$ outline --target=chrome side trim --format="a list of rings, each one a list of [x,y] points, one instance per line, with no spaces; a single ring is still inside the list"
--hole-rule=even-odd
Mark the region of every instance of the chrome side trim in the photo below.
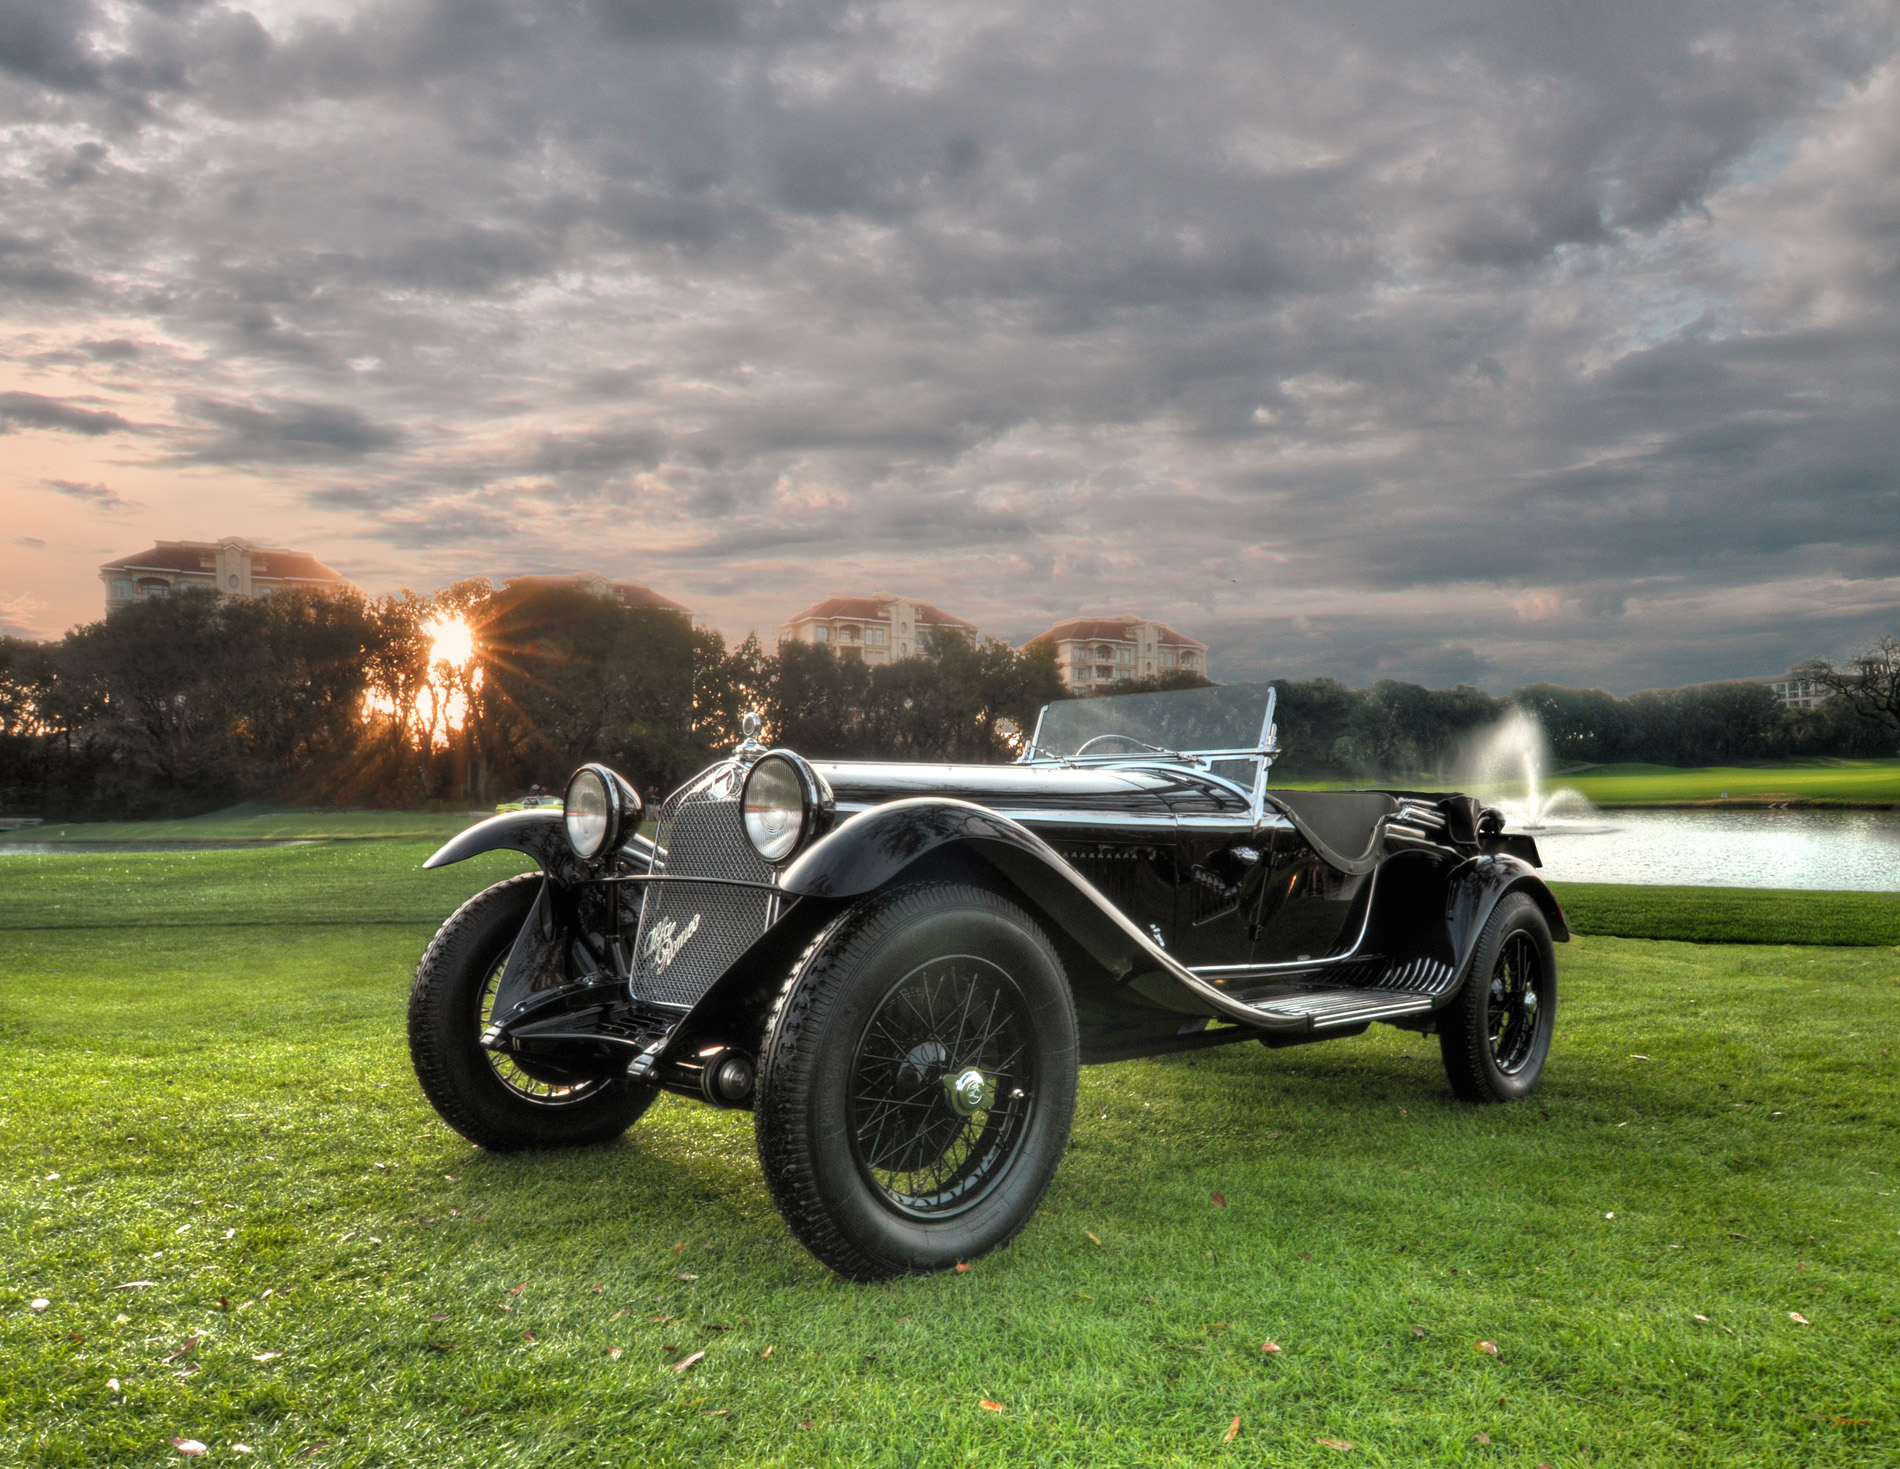
[[[1198,975],[1217,975],[1227,978],[1270,978],[1281,975],[1308,973],[1321,973],[1333,966],[1350,962],[1362,962],[1360,951],[1368,931],[1376,893],[1376,885],[1383,868],[1382,864],[1371,869],[1360,929],[1345,952],[1320,958],[1264,964],[1197,966],[1194,972]]]
[[[1025,847],[1052,867],[1068,876],[1076,890],[1152,965],[1224,1017],[1260,1029],[1287,1030],[1311,1029],[1306,1017],[1288,1021],[1269,1016],[1217,988],[1166,953],[1037,834],[1010,816],[964,802],[944,803],[969,806],[1020,828]],[[1367,901],[1368,923],[1371,904]],[[1362,926],[1360,941],[1366,929]]]

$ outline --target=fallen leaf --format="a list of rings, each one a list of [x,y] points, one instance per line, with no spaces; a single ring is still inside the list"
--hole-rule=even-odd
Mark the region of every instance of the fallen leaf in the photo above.
[[[115,1377],[108,1379],[107,1386],[108,1392],[117,1393],[121,1391],[121,1386],[119,1380]]]
[[[590,1288],[592,1293],[596,1294],[600,1294],[604,1292],[604,1283],[593,1283]]]
[[[84,1340],[83,1336],[76,1332],[69,1332],[69,1340],[76,1344],[83,1344]]]
[[[455,1344],[431,1341],[424,1343],[428,1349],[444,1354],[452,1352],[455,1348]]]
[[[704,1333],[714,1333],[727,1331],[731,1329],[729,1325],[718,1323],[701,1323],[700,1330]]]
[[[523,1293],[527,1282],[524,1282],[511,1289],[506,1294],[511,1297],[517,1297]]]
[[[677,1255],[683,1252],[686,1247],[685,1242],[680,1242],[673,1247],[673,1253]]]
[[[228,1297],[220,1296],[218,1304],[220,1310],[227,1311],[231,1309]]]
[[[806,1420],[804,1421],[800,1421],[798,1425],[801,1429],[811,1429],[813,1425],[812,1421]]]
[[[151,1281],[141,1280],[119,1284],[112,1288],[116,1290],[132,1290],[150,1288],[156,1283]]]
[[[1871,1426],[1873,1420],[1843,1417],[1835,1417],[1830,1420],[1835,1423],[1850,1426]]]
[[[1488,1340],[1481,1340],[1476,1343],[1476,1348],[1479,1352],[1496,1357],[1499,1350],[1495,1343]]]
[[[1615,1216],[1614,1211],[1605,1212],[1604,1218],[1607,1220],[1612,1220]]]
[[[1415,1337],[1423,1338],[1428,1334],[1424,1328],[1415,1325],[1412,1329]]]
[[[1275,1342],[1271,1340],[1262,1342],[1261,1351],[1266,1354],[1279,1354],[1283,1349]]]
[[[1792,1311],[1789,1314],[1789,1319],[1796,1324],[1806,1325],[1811,1324],[1801,1313]]]
[[[442,1321],[448,1319],[448,1313],[444,1312],[437,1312],[429,1315],[426,1319],[432,1323]]]
[[[165,1360],[175,1360],[186,1356],[192,1352],[198,1344],[199,1338],[195,1336],[189,1338]]]
[[[1220,1440],[1224,1443],[1235,1441],[1239,1433],[1241,1424],[1240,1416],[1235,1415]]]
[[[1002,1404],[993,1400],[983,1399],[980,1405],[983,1409],[994,1412],[1001,1413],[1006,1411]]]
[[[1709,1324],[1710,1318],[1700,1313],[1697,1313],[1692,1316],[1695,1321],[1705,1324]]]
[[[266,1352],[261,1354],[253,1354],[252,1360],[261,1363],[276,1359],[282,1355],[280,1352]]]
[[[1319,1445],[1328,1447],[1341,1452],[1346,1452],[1351,1450],[1353,1446],[1349,1441],[1329,1438],[1317,1438],[1313,1440]]]
[[[685,1272],[676,1272],[676,1279],[687,1282],[695,1281],[700,1278],[697,1274]]]
[[[679,1317],[672,1315],[660,1315],[649,1318],[650,1324],[668,1324],[679,1320]]]
[[[29,1309],[36,1312],[42,1312],[49,1308],[50,1304],[50,1300],[46,1298],[36,1298],[29,1302]]]
[[[196,1457],[204,1455],[208,1452],[206,1445],[194,1439],[173,1437],[169,1440],[180,1454],[187,1457]]]
[[[610,1347],[608,1350],[608,1356],[611,1361],[616,1361],[620,1360],[623,1354],[622,1349],[618,1347]]]
[[[1228,1202],[1223,1193],[1215,1192],[1211,1194],[1211,1201],[1219,1208],[1224,1209],[1228,1208]]]
[[[704,1410],[702,1416],[710,1417],[725,1416],[729,1415],[730,1410],[726,1409],[720,1409],[716,1410]]]
[[[234,1237],[236,1232],[235,1227],[225,1230],[223,1238],[228,1241]]]
[[[762,1360],[771,1358],[775,1349],[775,1345],[770,1345],[759,1354]]]
[[[232,1453],[245,1454],[249,1454],[255,1452],[254,1447],[241,1443],[234,1443],[231,1447]]]
[[[1101,1248],[1102,1243],[1101,1239],[1092,1231],[1085,1231],[1086,1237],[1093,1243]]]
[[[537,1344],[537,1338],[532,1328],[522,1332],[523,1340],[528,1344]]]
[[[620,1319],[628,1314],[627,1309],[623,1308],[611,1314],[609,1318],[610,1322]]]
[[[966,1273],[970,1271],[972,1267],[970,1263],[966,1262],[958,1262],[954,1268],[957,1273]]]
[[[1483,1445],[1489,1445],[1492,1441],[1488,1434],[1481,1432],[1473,1433],[1472,1441]]]
[[[444,1177],[447,1182],[454,1183],[459,1181],[457,1177],[452,1175],[446,1175],[445,1173]]]
[[[706,1356],[706,1352],[702,1350],[693,1353],[673,1365],[672,1370],[677,1373],[683,1373],[693,1367]]]

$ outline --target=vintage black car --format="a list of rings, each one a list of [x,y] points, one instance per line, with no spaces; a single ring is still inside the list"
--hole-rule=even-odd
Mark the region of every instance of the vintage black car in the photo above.
[[[1015,765],[819,762],[761,744],[752,718],[743,745],[663,800],[652,839],[638,834],[643,804],[629,781],[597,764],[574,773],[561,810],[503,814],[465,831],[429,859],[434,868],[502,847],[530,854],[541,868],[481,892],[445,923],[418,966],[408,1034],[420,1084],[447,1124],[480,1147],[503,1150],[600,1142],[628,1129],[663,1090],[752,1112],[765,1180],[791,1230],[822,1262],[855,1279],[942,1269],[1004,1245],[1030,1220],[1066,1148],[1081,1066],[1254,1039],[1274,1048],[1359,1035],[1375,1021],[1438,1036],[1452,1090],[1471,1102],[1507,1102],[1531,1091],[1547,1058],[1557,1005],[1553,941],[1569,937],[1559,905],[1536,873],[1536,846],[1471,797],[1390,790],[1269,791],[1276,740],[1270,687],[1233,686],[1051,703]]]

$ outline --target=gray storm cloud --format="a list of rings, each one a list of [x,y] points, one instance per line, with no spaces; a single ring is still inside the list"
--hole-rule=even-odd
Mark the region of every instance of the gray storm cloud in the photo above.
[[[0,395],[0,421],[89,436],[139,426],[121,456],[235,467],[281,503],[350,528],[329,559],[406,579],[582,563],[652,581],[739,633],[828,590],[896,585],[1020,636],[1078,610],[1142,609],[1207,637],[1219,672],[1515,682],[1547,677],[1622,687],[1766,671],[1896,626],[1900,407],[1900,82],[1895,11],[1884,4],[1106,3],[1101,6],[416,0],[307,13],[198,3],[65,5],[0,0],[0,288],[20,390]]]

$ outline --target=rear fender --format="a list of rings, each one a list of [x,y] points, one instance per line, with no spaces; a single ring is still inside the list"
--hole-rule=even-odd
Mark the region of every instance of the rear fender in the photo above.
[[[1480,935],[1499,903],[1513,893],[1526,893],[1537,903],[1549,926],[1553,940],[1566,943],[1570,936],[1567,920],[1555,896],[1538,873],[1518,857],[1500,854],[1478,857],[1460,865],[1447,877],[1445,915],[1446,929],[1461,977],[1465,974],[1474,958]]]

